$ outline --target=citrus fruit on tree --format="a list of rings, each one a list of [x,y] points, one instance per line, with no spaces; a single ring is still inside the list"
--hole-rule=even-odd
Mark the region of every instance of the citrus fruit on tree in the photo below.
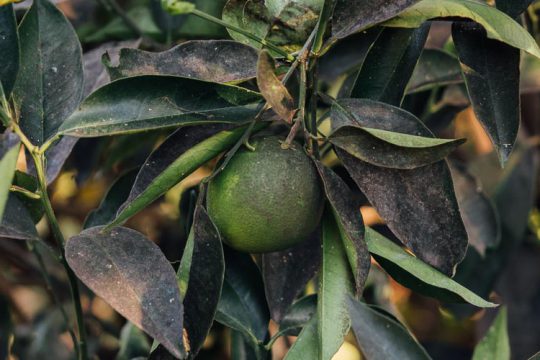
[[[224,242],[237,250],[253,253],[260,253],[278,251],[291,247],[307,239],[319,224],[324,203],[324,197],[316,170],[311,160],[302,149],[301,145],[296,143],[288,149],[282,149],[279,137],[254,138],[255,150],[242,149],[235,154],[224,170],[211,180],[208,187],[207,200],[208,212],[219,230]]]

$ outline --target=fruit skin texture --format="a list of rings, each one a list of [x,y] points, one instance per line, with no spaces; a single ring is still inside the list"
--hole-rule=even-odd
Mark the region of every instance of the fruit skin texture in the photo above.
[[[324,203],[324,197],[317,171],[312,162],[299,144],[295,143],[292,148],[285,150],[281,148],[280,138],[274,136],[254,140],[255,152],[244,149],[237,152],[223,171],[210,181],[207,194],[207,210],[219,230],[224,242],[237,250],[252,253],[262,253],[283,250],[306,240],[319,224]]]

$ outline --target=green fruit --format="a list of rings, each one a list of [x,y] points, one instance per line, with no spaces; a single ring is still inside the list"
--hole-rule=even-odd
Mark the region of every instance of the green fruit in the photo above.
[[[312,162],[299,144],[293,144],[293,148],[283,150],[278,137],[269,137],[254,140],[255,151],[243,149],[236,153],[225,169],[209,182],[207,196],[207,211],[219,230],[224,242],[238,250],[251,253],[264,253],[286,249],[306,240],[318,225],[321,217],[324,199],[317,171]]]

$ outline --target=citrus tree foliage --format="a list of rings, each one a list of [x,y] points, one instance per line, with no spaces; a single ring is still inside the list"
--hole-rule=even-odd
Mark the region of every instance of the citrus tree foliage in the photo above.
[[[298,336],[285,359],[332,359],[351,331],[367,359],[427,359],[431,356],[400,321],[364,295],[369,274],[378,268],[412,291],[439,301],[448,311],[463,315],[498,306],[489,296],[510,252],[522,240],[533,198],[537,163],[535,150],[517,142],[520,123],[520,60],[540,57],[540,49],[519,18],[532,1],[496,1],[496,6],[473,0],[303,0],[153,1],[137,6],[94,31],[76,31],[60,9],[50,0],[34,0],[28,8],[18,7],[18,18],[10,1],[0,1],[0,241],[27,241],[29,250],[43,248],[63,265],[73,298],[64,313],[76,356],[81,360],[93,358],[79,280],[130,322],[122,332],[119,357],[195,359],[215,321],[230,329],[233,359],[267,359],[280,336]],[[83,231],[65,240],[48,195],[48,186],[57,177],[79,138],[116,139],[124,148],[151,145],[143,165],[120,176],[95,210],[89,215]],[[172,263],[144,233],[130,228],[129,220],[203,167],[207,170],[181,197],[182,228],[187,237],[180,262]],[[467,139],[449,137],[447,129],[457,113],[470,105],[488,136],[506,175],[492,194],[479,190],[479,181],[456,156]],[[474,353],[474,359],[509,359],[506,309],[501,309],[495,322]],[[433,23],[451,23],[451,38],[444,46],[425,48]],[[386,226],[381,230],[366,226],[359,210],[362,205],[374,206]],[[112,43],[83,54],[81,46],[127,35],[142,37],[142,41]],[[39,236],[34,224],[45,216],[54,240]],[[25,153],[28,164],[26,173],[16,164]],[[85,142],[88,154],[96,151],[98,142]],[[270,320],[278,329],[269,334]],[[105,171],[107,164],[90,164]],[[142,331],[155,341],[151,347]],[[182,36],[198,40],[178,42]]]

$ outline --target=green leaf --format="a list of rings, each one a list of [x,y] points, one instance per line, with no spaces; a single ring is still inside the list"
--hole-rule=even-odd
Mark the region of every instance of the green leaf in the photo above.
[[[117,67],[113,65],[111,60],[107,54],[104,55],[104,60],[110,75],[113,80],[125,77],[130,77],[140,75],[170,75],[197,79],[205,81],[221,83],[240,82],[256,77],[257,52],[254,48],[237,42],[225,40],[196,40],[185,42],[166,51],[154,53],[136,49],[121,49]]]
[[[339,350],[350,327],[350,321],[346,306],[346,300],[348,296],[354,294],[355,290],[354,280],[344,246],[342,242],[339,227],[332,212],[327,211],[323,218],[323,256],[321,269],[319,277],[318,306],[317,311],[318,317],[319,360],[330,359]]]
[[[342,38],[365,29],[383,21],[388,20],[419,1],[417,0],[353,0],[337,0],[332,23],[333,38]]]
[[[485,30],[479,25],[470,23],[456,22],[452,28],[452,35],[459,57],[468,91],[476,116],[491,139],[499,155],[501,165],[505,164],[511,152],[518,133],[521,115],[520,98],[520,54],[519,50],[498,41],[487,39]]]
[[[317,316],[315,313],[302,330],[294,343],[287,353],[284,360],[296,360],[315,359],[319,359],[319,344],[318,325]]]
[[[10,132],[0,135],[0,174],[3,174],[0,177],[0,221],[2,220],[10,189],[15,172],[20,149],[20,142],[18,136]]]
[[[534,0],[496,0],[496,7],[513,18],[517,17],[527,10],[528,6],[534,2]]]
[[[36,224],[41,220],[43,216],[45,211],[42,204],[41,199],[32,199],[20,193],[13,193],[24,206],[26,209],[34,224]],[[23,188],[31,192],[35,193],[38,191],[39,187],[37,178],[26,173],[16,170],[13,179],[13,185]]]
[[[210,123],[231,123],[240,124],[248,122],[253,119],[257,112],[254,102],[260,99],[257,93],[238,87],[210,83],[192,79],[168,76],[139,76],[117,80],[99,89],[87,98],[73,115],[60,128],[60,134],[82,137],[93,137],[137,132],[184,125]]]
[[[356,289],[356,294],[360,295],[362,292],[369,273],[371,260],[364,237],[364,225],[362,217],[359,211],[360,204],[355,204],[354,195],[346,183],[336,174],[331,170],[323,165],[319,161],[313,160],[317,169],[322,182],[327,200],[336,218],[341,239],[343,243],[355,279]]]
[[[245,131],[244,127],[223,131],[206,139],[200,136],[185,136],[194,132],[186,132],[181,129],[178,133],[171,135],[171,141],[164,143],[162,148],[159,148],[155,151],[163,156],[151,156],[150,162],[145,162],[150,165],[151,171],[146,171],[146,165],[142,167],[141,171],[128,198],[109,226],[111,227],[122,223],[146,207],[203,164],[212,159],[235,144],[241,137]],[[186,137],[188,141],[178,143],[177,140]],[[152,164],[153,159],[157,161]]]
[[[417,258],[406,251],[401,247],[377,232],[370,228],[366,228],[366,241],[370,252],[384,269],[397,281],[403,285],[421,294],[436,298],[442,301],[461,302],[467,302],[478,307],[484,308],[498,306],[483,299],[447,276]]]
[[[364,304],[350,297],[347,305],[351,319],[352,327],[359,345],[364,355],[371,360],[401,360],[408,359],[413,360],[426,359],[430,359],[429,355],[407,330],[403,325]]]
[[[279,332],[282,335],[286,335],[297,336],[301,330],[317,312],[317,294],[313,294],[304,297],[294,302],[282,319],[280,323]]]
[[[193,246],[189,260],[190,264],[189,277],[186,294],[183,301],[184,307],[184,325],[189,343],[189,355],[192,359],[198,354],[212,326],[220,297],[223,283],[225,267],[223,251],[220,236],[218,231],[203,207],[199,205],[195,209],[191,235]],[[186,255],[182,259],[183,264]]]
[[[459,211],[448,166],[443,160],[433,164],[408,170],[385,168],[372,165],[356,158],[339,148],[334,148],[349,173],[361,190],[386,221],[391,231],[421,259],[445,273],[451,276],[455,267],[464,258],[467,247],[467,235]],[[425,137],[434,136],[415,116],[403,110],[386,104],[368,100],[356,99],[340,99],[338,104],[354,115],[355,125]],[[332,116],[332,124],[334,128],[344,124],[350,124],[350,117]]]
[[[409,83],[407,87],[407,94],[415,93],[433,89],[440,86],[459,83],[463,81],[459,61],[455,56],[445,51],[437,49],[424,49]]]
[[[85,230],[80,234],[69,239],[66,244],[66,257],[70,267],[81,281],[122,315],[162,344],[176,357],[180,358],[185,354],[182,331],[183,327],[183,308],[173,268],[157,245],[138,232],[127,228],[115,228],[108,233],[102,232],[103,228],[96,227]]]
[[[129,360],[133,359],[137,357],[147,357],[150,351],[150,345],[148,340],[144,333],[130,322],[127,322],[123,327],[120,334],[120,348],[116,357],[116,360]]]
[[[539,360],[540,358],[540,352],[537,353],[528,359],[529,360]]]
[[[81,99],[83,86],[82,53],[76,33],[69,22],[57,8],[47,0],[35,0],[19,27],[19,32],[21,48],[20,67],[13,94],[20,113],[19,122],[24,133],[35,145],[40,145],[53,136],[64,121],[77,107]]]
[[[3,87],[6,96],[8,98],[15,82],[19,66],[19,44],[17,30],[17,25],[12,4],[8,5],[0,6],[0,52],[2,55],[2,63],[0,67],[0,82]]]
[[[466,141],[463,139],[441,139],[411,135],[383,130],[356,126],[344,126],[335,130],[329,138],[331,143],[339,147],[359,159],[374,165],[385,167],[400,169],[411,169],[431,164],[441,160],[447,156],[459,146]]]
[[[261,344],[265,341],[268,335],[268,325],[270,317],[264,294],[262,279],[259,271],[256,265],[248,254],[240,253],[225,246],[225,261],[226,265],[225,278],[221,295],[219,302],[215,320],[227,326],[240,332],[251,348],[260,355],[262,350]]]
[[[18,240],[40,240],[35,226],[33,220],[25,206],[14,194],[9,194],[4,215],[0,222],[0,238],[6,238]]]
[[[281,323],[283,317],[297,296],[304,290],[306,285],[315,275],[320,268],[321,256],[321,245],[319,229],[310,238],[296,246],[282,251],[262,254],[262,271],[264,282],[266,299],[269,306],[272,318],[277,324]]]
[[[98,207],[90,212],[84,222],[84,230],[93,227],[105,225],[114,220],[117,212],[121,205],[125,202],[128,197],[133,184],[138,173],[138,169],[129,171],[122,175],[113,183],[105,196],[102,200]]]
[[[507,309],[503,306],[485,336],[476,347],[473,354],[472,360],[510,360],[511,356],[510,345],[508,334],[507,315]]]
[[[267,50],[262,50],[259,56],[257,67],[257,83],[262,95],[278,116],[287,123],[291,123],[296,112],[294,100],[285,86],[278,78],[275,73],[275,62]]]
[[[223,10],[222,19],[226,22],[241,28],[259,37],[277,45],[292,50],[299,50],[307,39],[316,25],[324,0],[259,0],[255,1],[249,0],[229,0]],[[228,30],[231,37],[236,40],[260,49],[262,45],[234,31]]]
[[[401,29],[385,28],[369,52],[357,77],[350,97],[376,100],[397,106],[401,105],[407,85],[412,75],[421,54],[429,32],[430,24],[426,24],[417,29]]]
[[[540,49],[530,34],[519,24],[506,14],[486,4],[477,1],[469,0],[423,0],[384,24],[384,26],[413,28],[421,26],[421,24],[428,20],[449,18],[451,20],[458,18],[466,18],[478,23],[484,27],[487,33],[488,38],[500,41],[529,53],[540,58]]]

